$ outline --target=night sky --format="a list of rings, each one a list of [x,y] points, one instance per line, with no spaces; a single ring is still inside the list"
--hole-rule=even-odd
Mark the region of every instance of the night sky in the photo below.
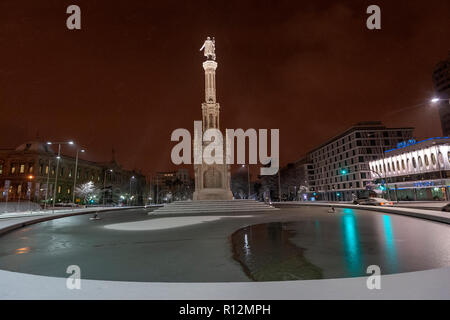
[[[88,149],[85,159],[97,161],[111,160],[111,148],[116,150],[116,159],[128,169],[141,169],[146,174],[175,168],[170,161],[170,133],[177,128],[186,128],[193,132],[193,120],[201,120],[201,104],[204,99],[204,74],[201,64],[204,58],[199,49],[207,35],[216,37],[218,101],[221,105],[221,128],[280,128],[281,164],[297,160],[309,150],[359,121],[380,120],[389,126],[414,126],[417,138],[442,135],[437,110],[425,103],[433,94],[431,75],[434,65],[448,56],[450,33],[450,0],[406,1],[278,1],[184,1],[28,0],[0,0],[0,148],[12,148],[39,135],[42,140],[74,140]],[[80,5],[82,12],[82,30],[71,31],[66,28],[66,7],[71,4]],[[366,29],[366,7],[374,3],[381,7],[382,29],[373,31]]]

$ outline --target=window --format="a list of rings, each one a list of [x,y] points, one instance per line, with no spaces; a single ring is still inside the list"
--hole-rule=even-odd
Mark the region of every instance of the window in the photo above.
[[[401,160],[402,170],[405,170],[405,163],[404,159]]]
[[[427,155],[424,156],[425,166],[428,167],[429,165],[429,160]]]
[[[431,153],[431,160],[433,165],[436,165],[436,157],[434,153]]]
[[[400,165],[398,160],[397,159],[396,164],[397,171],[400,171]]]
[[[59,195],[61,192],[61,186],[58,186],[57,191]]]
[[[422,158],[419,156],[418,159],[419,168],[422,168],[423,166]]]
[[[12,164],[10,169],[10,173],[13,174],[16,172],[16,166],[13,164]]]
[[[415,158],[413,156],[412,161],[413,167],[416,168],[417,166]]]
[[[68,177],[71,178],[72,176],[72,169],[70,169],[69,172]]]
[[[25,171],[25,165],[23,164],[20,165],[20,170],[19,171],[20,173],[24,173]]]
[[[0,164],[0,176],[3,172],[3,164]]]
[[[33,164],[29,164],[28,173],[32,174],[34,170],[34,168]]]
[[[443,156],[441,152],[439,152],[438,157],[439,164],[441,167],[444,163]]]

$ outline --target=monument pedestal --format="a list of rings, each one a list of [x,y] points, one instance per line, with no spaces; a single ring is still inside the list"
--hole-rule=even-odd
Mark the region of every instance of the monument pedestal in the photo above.
[[[194,192],[193,195],[193,200],[231,200],[233,199],[233,195],[231,191],[229,190],[225,190],[221,188],[205,188],[207,189],[202,189]]]

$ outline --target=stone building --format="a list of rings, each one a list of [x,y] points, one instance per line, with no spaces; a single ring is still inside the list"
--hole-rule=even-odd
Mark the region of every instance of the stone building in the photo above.
[[[193,181],[191,178],[188,170],[184,168],[181,168],[176,171],[157,172],[152,182],[151,188],[152,198],[156,203],[169,202],[179,200],[185,200],[192,199],[192,195],[194,188]]]
[[[57,162],[57,156],[51,146],[41,141],[32,141],[23,144],[14,149],[6,149],[0,150],[0,177],[1,201],[12,201],[29,200],[41,203],[46,202],[52,202],[55,189]],[[75,180],[75,168],[76,158],[62,155],[59,162],[56,192],[56,203],[72,203],[73,198],[74,184],[79,185],[91,181],[102,191],[99,196],[98,203],[103,204],[103,193],[105,197],[105,203],[109,204],[113,202],[117,203],[125,199],[133,198],[135,204],[142,203],[145,189],[145,177],[138,172],[123,169],[114,159],[110,162],[100,163],[88,161],[79,158],[77,166],[76,181]],[[82,200],[75,196],[75,203]]]

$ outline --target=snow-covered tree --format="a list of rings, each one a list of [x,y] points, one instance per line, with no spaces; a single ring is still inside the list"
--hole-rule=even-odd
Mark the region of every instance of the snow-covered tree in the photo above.
[[[94,184],[92,181],[90,181],[85,183],[81,184],[75,188],[75,194],[80,197],[83,201],[85,203],[91,202],[92,200],[95,201],[98,199],[98,195],[100,191]]]

